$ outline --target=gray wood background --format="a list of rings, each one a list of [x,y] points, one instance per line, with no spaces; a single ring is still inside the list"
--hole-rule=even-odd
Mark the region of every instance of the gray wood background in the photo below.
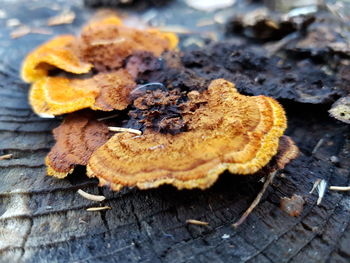
[[[289,118],[288,134],[298,143],[302,155],[284,170],[285,177],[276,179],[258,207],[243,225],[236,230],[230,226],[249,205],[262,186],[253,176],[241,177],[225,173],[213,187],[205,191],[180,191],[168,186],[146,191],[131,189],[116,193],[104,188],[98,188],[95,180],[87,179],[82,172],[63,180],[59,180],[46,176],[43,159],[54,142],[50,131],[59,124],[60,120],[41,119],[34,115],[27,102],[28,86],[19,79],[18,68],[24,56],[27,52],[53,35],[68,32],[75,33],[92,12],[83,8],[79,1],[41,1],[5,0],[0,7],[0,154],[14,154],[11,160],[0,160],[0,262],[201,262],[350,262],[350,193],[327,192],[320,206],[316,205],[317,195],[308,194],[316,178],[326,179],[332,185],[349,185],[350,149],[349,127],[328,117],[327,110],[329,106],[306,105],[284,102]],[[301,194],[307,202],[300,217],[290,217],[279,209],[280,197]],[[45,27],[52,31],[52,35],[32,34],[16,39],[10,39],[10,32],[14,30],[7,21],[12,18],[17,18],[24,24],[34,27]],[[87,212],[86,208],[97,205],[75,194],[79,188],[91,193],[102,194],[107,197],[103,204],[111,206],[112,210],[101,212]],[[69,7],[78,15],[73,24],[49,28],[44,26],[48,18],[60,12],[65,7]],[[173,5],[159,12],[160,20],[168,15],[179,23],[187,23],[186,18],[180,19],[169,15],[175,12],[186,14],[184,4]],[[195,226],[184,223],[188,219],[209,221],[209,226]],[[311,152],[321,138],[323,143],[315,154]],[[330,162],[330,156],[337,156],[340,160],[337,165]],[[205,17],[205,13],[195,12],[191,19]]]

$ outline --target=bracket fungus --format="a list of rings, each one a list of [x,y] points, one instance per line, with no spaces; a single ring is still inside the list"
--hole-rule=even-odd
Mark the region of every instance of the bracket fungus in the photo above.
[[[119,190],[125,186],[136,186],[142,189],[157,187],[162,184],[171,184],[180,189],[185,188],[199,188],[204,189],[211,186],[222,172],[226,170],[236,174],[252,174],[264,167],[277,152],[279,141],[286,127],[286,117],[283,109],[274,99],[263,96],[245,96],[238,93],[233,84],[223,79],[218,79],[211,82],[207,90],[202,93],[191,91],[188,95],[189,99],[185,106],[191,105],[191,110],[183,110],[182,119],[186,124],[187,130],[174,135],[169,133],[163,133],[147,127],[142,136],[135,138],[133,134],[124,133],[116,134],[92,154],[87,166],[87,174],[91,177],[97,177],[102,185],[110,185],[113,190]]]
[[[58,115],[72,112],[86,108],[105,111],[125,109],[129,103],[128,94],[136,85],[134,77],[125,68],[127,59],[133,55],[142,52],[147,52],[156,57],[160,56],[163,52],[176,48],[178,40],[175,34],[162,32],[153,28],[141,30],[128,27],[122,24],[120,18],[111,16],[100,20],[94,21],[83,27],[81,34],[77,37],[70,35],[59,36],[45,43],[30,53],[23,62],[21,73],[23,79],[27,82],[32,83],[29,99],[34,111],[38,114]]]
[[[84,114],[80,113],[74,113],[67,116],[62,124],[53,130],[53,133],[57,144],[55,144],[46,158],[47,172],[48,174],[59,178],[63,178],[72,173],[76,165],[86,165],[92,153],[109,139],[109,131],[106,125],[93,119],[91,114]]]
[[[30,103],[36,113],[43,114],[59,115],[76,111],[81,109],[88,108],[105,111],[122,110],[126,108],[129,104],[129,93],[137,86],[130,74],[125,69],[120,70],[107,73],[100,73],[88,79],[70,79],[62,77],[44,77],[34,83],[31,88],[29,97]]]
[[[54,130],[55,144],[46,158],[47,171],[48,175],[62,178],[73,172],[77,165],[86,166],[87,176],[98,178],[101,186],[106,185],[116,192],[124,187],[137,187],[141,189],[155,188],[163,184],[170,184],[180,189],[209,188],[224,171],[243,175],[256,173],[267,178],[263,190],[235,226],[239,225],[259,202],[263,193],[277,172],[298,155],[298,149],[290,138],[283,135],[287,125],[285,113],[280,104],[272,98],[264,96],[247,96],[239,93],[234,84],[222,78],[204,75],[186,66],[186,58],[178,52],[167,52],[176,48],[178,40],[176,35],[153,29],[140,30],[126,27],[118,17],[108,17],[104,19],[92,21],[82,29],[80,36],[60,36],[42,45],[27,56],[22,67],[22,79],[33,84],[29,93],[30,104],[38,115],[54,115],[68,114],[61,125]],[[109,116],[100,112],[112,111]],[[238,81],[238,86],[245,85]]]

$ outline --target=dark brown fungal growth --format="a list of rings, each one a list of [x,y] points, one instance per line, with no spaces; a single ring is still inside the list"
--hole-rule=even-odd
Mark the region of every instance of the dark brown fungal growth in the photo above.
[[[177,134],[186,130],[186,122],[183,120],[182,113],[183,104],[187,97],[186,95],[181,93],[178,89],[166,90],[158,89],[158,87],[166,87],[150,83],[142,86],[135,90],[131,95],[135,96],[137,92],[139,96],[134,99],[133,104],[133,108],[129,113],[130,118],[129,122],[131,123],[137,122],[142,125],[141,131],[147,128],[151,128],[156,131],[163,133]],[[157,88],[155,90],[147,89],[140,91],[143,87],[148,88],[153,87]],[[142,92],[145,94],[140,94]]]
[[[285,212],[290,216],[296,217],[301,215],[300,214],[302,213],[305,202],[302,196],[294,194],[291,198],[285,197],[281,198],[280,206],[281,210]]]
[[[46,158],[46,164],[48,167],[48,175],[53,175],[56,177],[62,178],[73,172],[75,165],[86,165],[91,155],[94,151],[108,140],[110,136],[108,126],[94,119],[93,114],[79,112],[68,115],[60,126],[53,130],[53,133],[57,144],[55,144]]]
[[[144,73],[146,72],[158,70],[161,66],[161,58],[157,57],[154,56],[151,52],[143,51],[138,51],[140,52],[136,52],[127,59],[125,69],[135,78],[133,79],[137,79],[139,75]]]
[[[261,41],[266,41],[279,40],[283,38],[292,33],[303,30],[309,26],[315,19],[315,17],[311,15],[307,16],[303,16],[287,17],[281,14],[277,14],[270,11],[264,8],[265,9],[258,9],[254,11],[234,16],[227,24],[227,33],[232,34],[237,34],[242,35],[248,38],[255,39]]]
[[[298,148],[295,144],[293,140],[288,136],[285,135],[280,138],[279,143],[278,152],[265,167],[263,167],[259,173],[261,176],[265,176],[265,175],[282,169],[289,163],[293,160],[297,158],[300,152]]]
[[[204,79],[224,78],[235,83],[239,91],[245,94],[260,95],[270,96],[275,98],[292,100],[297,102],[317,104],[322,103],[328,103],[334,101],[337,97],[346,95],[349,88],[345,85],[338,85],[334,74],[330,74],[324,70],[324,65],[317,63],[310,59],[281,59],[280,57],[268,54],[267,50],[261,47],[250,46],[246,43],[237,43],[237,41],[223,41],[201,48],[185,52],[182,57],[182,62],[187,71],[191,71],[195,75]]]
[[[130,111],[129,115],[139,120],[139,122],[143,124],[145,128],[151,128],[159,132],[174,134],[185,131],[186,125],[183,120],[181,114],[180,105],[182,100],[180,91],[178,90],[163,91],[159,89],[153,91],[147,90],[145,94],[135,99],[133,105],[137,109]]]
[[[286,50],[297,53],[313,57],[317,57],[325,62],[331,57],[336,54],[339,54],[343,56],[348,56],[350,49],[347,38],[344,34],[343,24],[335,17],[329,13],[325,13],[322,15],[318,15],[315,22],[311,25],[298,37],[289,42],[286,46]]]

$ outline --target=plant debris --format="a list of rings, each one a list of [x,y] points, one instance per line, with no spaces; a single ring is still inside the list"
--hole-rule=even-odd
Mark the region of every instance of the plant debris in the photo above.
[[[95,207],[87,208],[86,211],[92,212],[99,211],[109,210],[113,209],[109,206],[104,206],[102,207]]]
[[[334,103],[329,111],[330,115],[335,118],[343,122],[350,124],[350,96],[349,96],[338,99],[335,103]]]
[[[314,184],[310,193],[311,194],[313,193],[315,189],[317,189],[318,195],[317,205],[320,205],[322,201],[326,191],[327,182],[325,180],[321,179],[317,179]]]
[[[206,226],[210,224],[207,222],[197,220],[193,219],[189,219],[185,221],[187,222],[185,223],[190,224],[197,225]]]
[[[125,132],[134,133],[138,135],[141,135],[142,133],[142,131],[134,129],[129,128],[117,127],[108,127],[109,131],[118,132]]]
[[[289,215],[295,217],[299,216],[302,212],[303,210],[303,206],[305,203],[305,202],[302,196],[294,194],[293,195],[291,198],[285,197],[281,198],[280,206],[281,210],[285,212]]]
[[[316,63],[309,59],[290,60],[281,58],[273,55],[269,56],[267,50],[261,47],[249,46],[247,43],[234,41],[219,42],[200,48],[185,52],[182,58],[183,65],[189,70],[190,69],[200,76],[207,79],[224,78],[235,83],[239,91],[245,94],[270,96],[277,99],[286,99],[304,103],[316,104],[333,102],[337,97],[346,95],[350,88],[345,85],[338,85],[335,76],[327,74],[322,65]]]
[[[0,158],[0,160],[4,160],[11,159],[13,156],[13,154],[4,154],[6,155],[1,155]]]
[[[47,23],[48,26],[53,26],[65,24],[70,24],[75,20],[76,16],[76,14],[72,11],[65,11],[60,14],[56,16],[50,18]]]
[[[258,194],[254,200],[250,205],[249,207],[243,214],[238,221],[231,225],[235,228],[236,228],[242,224],[247,218],[254,209],[260,202],[263,195],[266,191],[268,187],[273,181],[274,178],[276,174],[276,170],[275,172],[270,173],[266,178],[262,189]]]
[[[100,195],[96,195],[90,194],[80,189],[78,189],[77,193],[83,197],[87,199],[92,201],[101,202],[105,200],[107,198],[105,197]]]
[[[330,186],[329,189],[335,191],[350,191],[350,186]]]

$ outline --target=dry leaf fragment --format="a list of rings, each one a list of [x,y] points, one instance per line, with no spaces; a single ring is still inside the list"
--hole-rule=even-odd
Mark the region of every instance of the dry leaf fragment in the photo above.
[[[320,205],[324,196],[324,195],[326,191],[327,182],[323,179],[317,179],[314,183],[314,184],[310,192],[308,193],[312,194],[313,193],[315,189],[317,189],[318,195],[317,205]]]

